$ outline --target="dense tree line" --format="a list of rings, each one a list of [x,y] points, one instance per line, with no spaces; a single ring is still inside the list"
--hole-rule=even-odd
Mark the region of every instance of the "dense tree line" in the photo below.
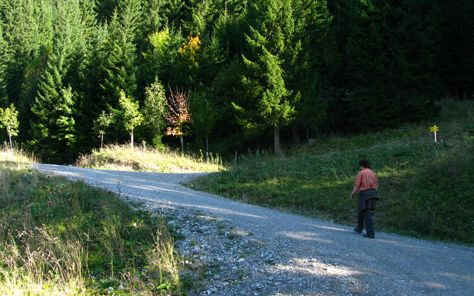
[[[460,0],[454,5],[442,0],[254,0],[0,0],[0,108],[14,106],[19,113],[18,141],[49,161],[71,161],[77,154],[106,143],[124,143],[132,139],[160,146],[163,140],[175,136],[187,138],[196,147],[208,147],[210,141],[215,149],[224,152],[271,145],[280,153],[280,134],[285,144],[321,132],[351,132],[399,125],[404,122],[428,118],[436,112],[436,100],[446,95],[466,99],[472,98],[474,90],[473,20],[474,10],[472,1]]]

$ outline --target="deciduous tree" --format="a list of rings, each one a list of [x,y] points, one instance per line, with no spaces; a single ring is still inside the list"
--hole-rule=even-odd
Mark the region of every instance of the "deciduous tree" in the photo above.
[[[120,91],[120,97],[119,102],[121,110],[122,118],[125,129],[129,132],[130,136],[130,143],[132,150],[134,147],[134,131],[136,127],[140,126],[143,122],[144,118],[142,114],[140,113],[139,108],[139,104],[130,97],[126,95],[124,91]]]
[[[160,82],[156,79],[154,83],[153,83],[145,89],[145,98],[143,110],[146,125],[151,133],[152,142],[156,149],[158,147],[163,144],[161,141],[163,130],[166,124],[167,102],[165,91],[163,87]]]
[[[174,90],[174,91],[170,89],[170,94],[167,99],[168,110],[167,119],[169,126],[165,134],[172,136],[176,136],[180,138],[181,148],[182,153],[184,153],[184,142],[183,137],[185,134],[184,125],[191,122],[191,115],[189,107],[189,93],[181,90]]]
[[[102,112],[99,116],[94,122],[93,128],[95,132],[99,135],[101,141],[100,148],[103,148],[104,139],[104,135],[105,135],[107,130],[114,120],[114,117],[112,113],[107,113],[103,110]]]
[[[10,106],[4,109],[0,108],[0,127],[1,127],[5,128],[9,139],[10,150],[11,149],[13,148],[12,139],[13,136],[17,136],[18,134],[19,121],[18,120],[18,112],[13,104],[10,105]]]

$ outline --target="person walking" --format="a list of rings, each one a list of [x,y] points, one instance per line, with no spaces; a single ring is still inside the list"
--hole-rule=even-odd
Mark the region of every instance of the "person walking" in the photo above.
[[[372,170],[368,161],[364,159],[359,161],[360,170],[356,176],[354,186],[350,197],[352,198],[354,194],[359,193],[358,210],[358,223],[354,231],[361,234],[365,226],[366,232],[365,237],[371,238],[375,238],[373,222],[373,213],[375,209],[376,200],[378,200],[378,179],[374,171]]]

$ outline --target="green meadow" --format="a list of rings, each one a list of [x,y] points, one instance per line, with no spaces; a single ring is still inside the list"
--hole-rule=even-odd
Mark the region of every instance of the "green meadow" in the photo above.
[[[408,125],[395,129],[346,137],[338,136],[316,139],[315,143],[288,151],[285,157],[278,158],[267,154],[243,157],[241,161],[220,172],[200,178],[189,185],[193,188],[218,194],[253,204],[282,209],[305,215],[319,217],[350,225],[356,222],[356,200],[349,197],[360,158],[368,158],[378,175],[380,183],[380,200],[377,205],[376,220],[376,229],[395,232],[417,237],[461,242],[470,244],[474,243],[474,102],[443,100],[441,116],[423,124]],[[435,124],[439,126],[438,143],[434,144],[434,138],[428,128]]]

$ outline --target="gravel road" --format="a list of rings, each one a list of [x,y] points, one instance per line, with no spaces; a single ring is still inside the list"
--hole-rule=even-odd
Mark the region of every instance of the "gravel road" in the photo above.
[[[235,233],[242,233],[238,244],[229,247],[231,254],[224,250],[227,244],[206,249],[208,253],[217,252],[219,261],[234,258],[228,271],[244,271],[248,274],[240,276],[240,282],[227,280],[221,276],[232,272],[216,275],[211,288],[202,290],[199,295],[389,295],[474,295],[474,248],[459,245],[425,241],[387,233],[376,232],[376,240],[368,239],[354,233],[352,228],[317,219],[309,218],[237,202],[207,193],[194,191],[179,184],[201,175],[197,174],[163,174],[97,170],[63,166],[37,164],[36,169],[44,173],[64,176],[75,179],[152,204],[154,208],[170,208],[176,211],[199,211],[231,224]],[[247,247],[247,252],[238,251],[236,246]],[[205,246],[216,244],[215,239],[211,239]],[[207,229],[211,226],[202,226],[199,230]]]

